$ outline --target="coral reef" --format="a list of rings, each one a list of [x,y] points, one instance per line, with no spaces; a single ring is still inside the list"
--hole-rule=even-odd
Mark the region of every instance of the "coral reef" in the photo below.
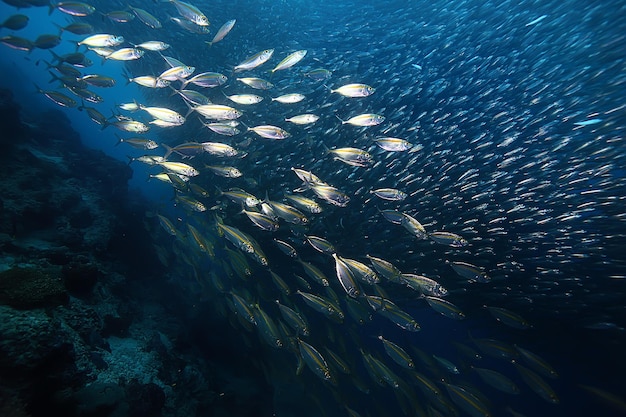
[[[20,309],[28,309],[38,307],[51,307],[68,302],[68,297],[60,277],[60,272],[52,268],[45,269],[30,267],[27,268],[13,268],[0,273],[0,303],[8,305]]]
[[[20,123],[20,110],[11,100],[11,95],[0,89],[0,107],[5,117],[0,117],[0,131],[11,136],[0,158],[0,295],[0,415],[10,417],[36,417],[54,415],[81,417],[176,417],[247,414],[272,397],[268,383],[242,366],[229,323],[206,325],[211,310],[190,305],[182,292],[196,289],[195,284],[179,279],[176,269],[161,267],[149,225],[141,220],[150,207],[138,193],[129,193],[126,185],[132,173],[126,164],[84,147],[65,114],[55,109],[38,114],[36,123]],[[206,332],[220,337],[195,339]]]

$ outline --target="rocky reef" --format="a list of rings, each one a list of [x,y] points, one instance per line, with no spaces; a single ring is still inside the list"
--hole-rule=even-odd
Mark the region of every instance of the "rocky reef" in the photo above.
[[[179,308],[190,303],[177,300],[181,289],[167,274],[151,241],[150,228],[143,220],[149,207],[139,192],[129,192],[127,183],[133,173],[127,164],[85,147],[64,112],[54,109],[38,115],[33,122],[23,123],[21,111],[8,90],[0,90],[0,128],[3,151],[0,155],[0,348],[0,415],[8,417],[34,417],[54,415],[93,417],[230,415],[218,402],[238,397],[238,407],[253,407],[252,397],[264,397],[261,386],[248,377],[238,377],[249,390],[238,389],[225,395],[221,387],[233,383],[226,370],[221,377],[210,376],[217,365],[202,351],[205,341],[198,343],[183,322],[186,316],[202,313]]]

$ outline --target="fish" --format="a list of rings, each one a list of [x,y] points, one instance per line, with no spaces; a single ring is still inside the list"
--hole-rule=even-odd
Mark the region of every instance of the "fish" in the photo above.
[[[489,385],[498,390],[509,394],[516,395],[520,393],[520,389],[512,380],[498,372],[493,370],[471,366],[472,370],[477,373],[482,380]]]
[[[331,89],[330,92],[333,93],[337,93],[345,97],[354,98],[363,97],[367,97],[371,95],[375,92],[375,88],[368,85],[364,84],[353,83],[344,85],[336,89]]]
[[[275,220],[268,216],[262,213],[253,211],[248,211],[244,209],[242,211],[252,222],[254,224],[259,228],[263,230],[270,231],[275,231],[279,229],[280,225]]]
[[[161,107],[149,107],[139,104],[139,109],[144,111],[148,113],[155,118],[178,126],[184,124],[186,120],[183,116],[176,112],[170,109]]]
[[[261,202],[258,198],[242,189],[238,188],[231,188],[225,191],[219,190],[219,196],[225,196],[235,203],[244,205],[248,207],[253,207],[258,206]]]
[[[329,255],[336,253],[336,249],[335,249],[334,245],[325,239],[317,236],[306,235],[305,237],[307,242],[316,250],[322,253]]]
[[[429,236],[422,224],[416,219],[410,215],[406,213],[402,213],[402,218],[401,225],[412,234],[419,239],[425,239]]]
[[[343,323],[344,315],[343,311],[327,299],[327,298],[298,290],[295,292],[299,294],[307,305],[316,311],[322,314],[329,319],[338,323]]]
[[[350,118],[346,120],[339,119],[342,124],[350,124],[356,126],[366,127],[375,126],[380,124],[385,121],[385,117],[381,115],[370,113],[364,113]]]
[[[397,201],[403,201],[408,195],[404,192],[400,190],[391,188],[383,188],[379,189],[371,190],[371,193],[384,200]]]
[[[250,237],[245,233],[234,227],[227,225],[218,220],[217,226],[220,231],[229,242],[239,249],[246,253],[254,253],[254,247]]]
[[[138,48],[150,51],[163,51],[169,48],[170,48],[171,45],[165,42],[161,41],[147,41],[145,42],[141,42],[143,43],[132,45],[136,48]]]
[[[8,17],[0,24],[0,28],[5,28],[16,31],[24,28],[28,25],[29,17],[25,15],[21,14],[16,14]]]
[[[136,77],[128,78],[128,83],[132,82],[137,84],[141,86],[152,88],[164,88],[170,86],[170,80],[160,79],[158,77],[147,75],[149,76],[140,76]]]
[[[509,310],[501,307],[489,306],[484,306],[493,317],[498,321],[510,327],[521,329],[526,329],[530,327],[530,324],[523,318],[520,315]]]
[[[469,280],[469,282],[478,282],[485,283],[490,281],[490,277],[481,269],[471,264],[465,262],[459,261],[453,261],[448,263],[456,273],[461,276]]]
[[[273,56],[274,49],[266,49],[251,56],[247,58],[239,64],[234,67],[234,72],[238,72],[246,70],[251,70],[263,64],[269,60]]]
[[[245,320],[253,325],[257,326],[257,322],[252,308],[250,303],[249,303],[242,297],[236,293],[231,291],[231,295],[234,306],[237,314]]]
[[[233,95],[225,95],[228,99],[238,104],[245,105],[249,105],[256,104],[262,101],[263,97],[253,94],[237,94]]]
[[[361,167],[368,167],[373,164],[373,159],[371,155],[366,151],[357,148],[349,147],[340,148],[330,149],[327,152],[334,155],[335,159],[345,163],[349,165]]]
[[[282,140],[287,138],[291,136],[289,132],[286,131],[279,127],[270,125],[258,125],[260,126],[248,127],[248,131],[252,131],[261,137],[276,140]]]
[[[232,107],[223,105],[213,104],[207,104],[205,105],[198,105],[191,108],[203,116],[208,119],[219,120],[233,120],[238,118],[242,116],[242,112]]]
[[[114,87],[116,84],[116,80],[110,77],[97,74],[87,74],[77,78],[81,81],[83,81],[91,86],[107,88]]]
[[[1,43],[13,49],[29,52],[36,47],[34,42],[24,38],[15,36],[4,36],[0,38],[0,43]]]
[[[485,404],[475,395],[467,389],[461,386],[448,383],[445,383],[446,390],[453,401],[456,404],[468,414],[474,417],[490,417],[491,413]]]
[[[377,146],[384,150],[391,152],[402,152],[410,150],[414,148],[414,145],[404,139],[392,137],[381,137],[374,140]]]
[[[191,177],[199,175],[199,173],[196,169],[189,165],[184,163],[177,162],[164,161],[156,163],[167,170],[178,174],[187,176]]]
[[[147,26],[154,29],[158,29],[162,28],[162,24],[158,19],[148,12],[146,10],[128,5],[128,8],[136,15],[139,20]]]
[[[227,178],[240,178],[243,174],[236,167],[228,166],[206,165],[204,167],[210,170],[216,175]]]
[[[291,104],[298,103],[305,99],[306,98],[303,94],[295,93],[288,93],[290,94],[286,94],[276,97],[274,97],[270,100],[285,104]]]
[[[50,15],[54,10],[58,10],[64,13],[72,16],[81,17],[88,16],[92,14],[96,11],[95,7],[88,4],[82,2],[72,1],[62,2],[55,3],[51,2],[50,1],[48,14]]]
[[[274,87],[272,83],[266,80],[260,78],[254,77],[243,77],[241,78],[237,78],[237,80],[255,89],[264,90],[268,90]]]
[[[63,107],[76,107],[78,103],[73,99],[63,94],[56,91],[48,90],[44,90],[35,84],[36,90],[52,101],[56,104]]]
[[[440,283],[433,279],[420,275],[408,273],[400,273],[398,277],[394,272],[394,279],[396,279],[410,288],[425,295],[433,297],[444,297],[448,295],[448,291]],[[436,303],[438,301],[436,300],[430,302]]]
[[[239,151],[227,144],[218,142],[202,142],[200,145],[204,151],[212,155],[224,157],[234,157],[239,155]]]
[[[39,49],[50,49],[55,47],[61,43],[61,39],[59,35],[53,34],[44,34],[38,36],[33,42],[34,46]]]
[[[215,72],[204,72],[199,74],[198,74],[187,80],[182,81],[181,89],[184,89],[190,83],[200,87],[207,88],[211,88],[218,87],[226,83],[228,79],[225,75]]]
[[[262,337],[260,338],[273,348],[282,348],[284,344],[279,331],[273,319],[265,311],[261,309],[259,305],[255,304],[253,307],[253,312],[255,320],[257,324],[257,328]]]
[[[190,75],[195,71],[195,67],[184,65],[172,67],[162,72],[157,78],[166,80],[171,81],[175,81],[186,78]]]
[[[105,60],[127,61],[140,59],[144,54],[143,50],[135,48],[129,48],[123,48],[116,50],[109,54],[104,57]]]
[[[328,79],[332,76],[332,72],[330,70],[323,68],[317,68],[302,74],[306,77],[319,82],[324,81]]]
[[[283,304],[278,300],[275,301],[279,308],[280,313],[283,318],[288,325],[296,332],[296,336],[309,336],[309,326],[303,315],[286,305]],[[271,270],[272,275],[274,276],[274,274]]]
[[[459,235],[454,233],[441,231],[437,231],[428,233],[428,237],[436,243],[453,247],[463,247],[469,244],[466,239]]]
[[[437,311],[444,316],[450,318],[457,320],[465,319],[465,315],[457,306],[450,302],[441,298],[425,295],[424,297],[433,310]]]
[[[324,357],[311,345],[297,338],[300,354],[305,363],[315,375],[324,381],[336,386],[337,384]]]
[[[285,194],[284,198],[292,202],[296,206],[302,210],[304,210],[312,214],[318,214],[323,211],[322,207],[314,200],[309,198],[297,195]]]
[[[271,73],[278,71],[287,69],[292,67],[301,61],[307,54],[307,50],[299,50],[290,54],[282,60],[271,70]]]
[[[396,344],[386,339],[382,336],[378,336],[378,338],[383,344],[385,351],[391,359],[399,365],[407,369],[411,370],[415,369],[415,365],[413,361],[407,352],[402,348]]]
[[[154,140],[142,138],[122,138],[116,134],[117,139],[118,137],[118,142],[114,145],[117,146],[121,143],[126,143],[135,148],[138,149],[152,150],[157,148],[160,146]]]
[[[87,37],[77,42],[77,46],[84,45],[92,47],[116,47],[124,42],[124,38],[123,36],[107,34],[95,34]]]
[[[580,127],[583,127],[598,124],[602,122],[604,120],[597,118],[593,118],[595,119],[589,119],[584,121],[576,122],[573,124]]]
[[[308,114],[302,114],[283,119],[288,122],[293,123],[297,125],[306,125],[314,123],[318,121],[320,117],[314,114],[306,113]]]
[[[236,19],[232,19],[225,22],[218,30],[211,41],[206,43],[210,46],[214,45],[215,43],[219,42],[225,38],[226,36],[232,29],[236,23]]]
[[[546,401],[553,404],[559,404],[560,401],[557,395],[549,384],[542,378],[534,372],[514,361],[512,363],[525,383],[537,394]]]
[[[387,279],[392,282],[401,283],[404,279],[402,272],[394,265],[392,263],[380,258],[369,255],[365,255],[370,261],[375,270],[381,275]]]
[[[351,270],[341,257],[340,257],[335,253],[333,253],[332,256],[335,260],[335,266],[337,279],[348,296],[355,298],[359,297],[361,291],[357,283]]]
[[[535,353],[532,352],[526,348],[523,348],[516,344],[514,347],[521,356],[525,363],[529,366],[535,371],[546,377],[554,379],[558,378],[558,374],[554,368],[543,358]]]
[[[205,212],[207,209],[205,205],[196,199],[189,196],[180,194],[176,194],[175,200],[177,204],[179,204],[185,208],[194,212]]]
[[[102,15],[108,18],[113,22],[118,23],[127,23],[133,20],[136,16],[131,12],[124,10],[115,10],[106,13],[102,13]]]
[[[547,15],[543,15],[525,24],[526,27],[535,25],[543,20],[549,16]]]
[[[195,6],[187,2],[179,0],[166,0],[169,2],[174,4],[178,12],[181,16],[199,26],[209,26],[210,23],[207,17]]]

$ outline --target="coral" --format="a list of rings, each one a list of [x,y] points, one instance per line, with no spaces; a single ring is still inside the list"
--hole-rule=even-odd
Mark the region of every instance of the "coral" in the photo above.
[[[68,302],[68,296],[58,273],[56,269],[45,269],[30,267],[28,268],[13,268],[0,273],[0,303],[6,304],[19,309],[27,309],[41,307],[51,307]]]
[[[60,322],[46,315],[43,310],[21,311],[4,306],[0,306],[0,368],[11,374],[24,376],[24,372],[31,372],[38,368],[45,366],[52,358],[67,357],[68,350],[72,348],[69,343],[73,338],[62,326]]]

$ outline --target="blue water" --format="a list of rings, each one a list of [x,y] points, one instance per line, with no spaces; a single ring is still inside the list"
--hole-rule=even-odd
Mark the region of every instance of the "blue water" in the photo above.
[[[408,333],[379,316],[363,327],[346,318],[343,326],[334,323],[304,305],[296,294],[288,297],[310,321],[312,346],[333,348],[353,367],[353,375],[370,387],[370,394],[361,393],[350,376],[340,375],[338,387],[319,381],[307,367],[296,377],[296,355],[286,349],[273,350],[236,320],[220,292],[188,293],[188,302],[215,302],[218,320],[234,329],[228,340],[242,346],[223,362],[232,366],[246,360],[275,390],[259,415],[344,415],[346,405],[362,415],[435,415],[411,376],[386,357],[376,337],[382,334],[411,353],[417,370],[429,376],[446,395],[441,380],[475,388],[494,416],[512,415],[507,407],[526,416],[625,415],[621,406],[579,388],[581,383],[626,398],[622,381],[626,365],[622,352],[626,339],[624,230],[624,183],[626,114],[623,97],[626,68],[626,7],[623,2],[500,1],[342,2],[258,1],[241,4],[194,1],[212,22],[210,36],[188,33],[167,19],[177,14],[173,4],[133,1],[162,20],[163,29],[150,29],[137,20],[121,25],[95,15],[83,18],[103,33],[118,34],[135,43],[158,39],[173,45],[165,53],[196,67],[196,73],[215,70],[230,77],[225,87],[198,90],[217,103],[228,104],[222,93],[259,93],[266,98],[261,104],[243,109],[242,122],[249,126],[268,124],[285,127],[293,136],[277,143],[246,132],[232,139],[209,133],[192,114],[184,126],[167,129],[152,128],[145,136],[170,146],[191,141],[225,141],[249,152],[245,158],[232,161],[245,175],[232,181],[204,172],[192,181],[213,193],[206,206],[228,201],[215,195],[215,188],[240,187],[260,198],[267,192],[272,201],[301,185],[289,168],[308,169],[352,197],[346,209],[322,203],[325,211],[304,231],[284,225],[273,235],[257,229],[229,203],[218,211],[231,224],[257,238],[273,269],[295,288],[294,274],[306,276],[299,266],[276,249],[271,238],[292,239],[303,259],[323,269],[326,276],[334,278],[334,261],[302,244],[304,233],[328,238],[343,256],[366,262],[366,253],[392,261],[399,269],[435,278],[451,292],[447,299],[463,310],[467,318],[458,322],[441,316],[404,286],[382,285],[393,301],[422,325],[421,333]],[[96,90],[105,100],[95,107],[108,117],[118,104],[134,100],[154,106],[166,106],[185,114],[188,108],[170,90],[154,91],[125,82],[124,74],[157,75],[167,67],[156,53],[148,52],[137,62],[102,62],[92,53],[93,66],[83,71],[115,77],[116,87]],[[530,389],[508,361],[487,357],[475,363],[458,352],[453,341],[472,346],[471,338],[494,338],[538,353],[559,372],[559,379],[545,379],[561,399],[559,405],[549,404]],[[52,58],[48,51],[21,52],[2,47],[2,85],[12,89],[28,120],[36,120],[39,111],[55,105],[34,91],[34,83],[45,89],[55,88],[41,60]],[[193,225],[214,239],[218,259],[233,246],[215,235],[213,210],[193,214],[174,204],[171,187],[147,177],[160,171],[134,162],[130,186],[144,194],[155,210]],[[180,274],[181,285],[194,289],[194,269],[210,287],[209,274],[228,275],[219,262],[202,256],[155,233],[156,243],[172,251],[171,274]],[[86,145],[122,161],[147,153],[117,144],[115,127],[99,128],[79,109],[63,109]],[[390,208],[411,213],[430,231],[444,230],[460,234],[470,241],[469,247],[455,249],[416,239],[400,226],[385,221],[377,211]],[[272,301],[279,296],[264,268],[248,258],[256,277],[227,285],[250,296],[277,321],[280,317]],[[374,384],[365,370],[359,348],[373,352],[411,387],[413,404],[398,390]],[[58,11],[32,8],[20,10],[32,19],[27,28],[14,34],[31,40],[72,19]],[[368,149],[377,163],[369,168],[350,167],[330,158],[324,149],[346,146]],[[504,394],[483,383],[469,368],[470,364],[499,371],[515,381],[522,391],[518,396]],[[466,261],[484,268],[493,279],[489,284],[467,283],[452,271],[445,261]],[[534,327],[519,331],[496,322],[482,306],[501,306],[521,314]],[[424,148],[416,153],[386,153],[371,143],[378,136],[398,136]],[[459,377],[432,370],[409,347],[450,359],[463,369]],[[247,57],[266,48],[276,48],[271,61],[251,72],[233,73],[232,68]],[[376,87],[371,97],[348,99],[328,91],[353,81]],[[368,128],[343,125],[337,120],[369,112],[386,116],[384,124]],[[375,201],[369,190],[384,187],[401,188],[410,195],[404,202]],[[299,49],[308,50],[306,58],[290,70],[268,73],[285,55]],[[243,75],[271,79],[276,89],[260,93],[235,81]],[[284,117],[307,112],[319,114],[321,120],[310,128],[288,125]],[[210,48],[205,44],[224,21],[238,19],[232,33]],[[289,107],[269,100],[288,91],[306,94],[306,102]],[[69,53],[83,36],[64,33],[55,54]],[[330,80],[315,83],[302,74],[320,66],[333,72]],[[93,2],[98,10],[124,9],[125,2]],[[223,161],[203,157],[184,161],[196,166]],[[575,122],[599,118],[600,124],[579,127]],[[0,17],[16,11],[2,4]],[[332,288],[343,298],[342,288],[333,281]],[[311,291],[326,295],[320,286]]]

